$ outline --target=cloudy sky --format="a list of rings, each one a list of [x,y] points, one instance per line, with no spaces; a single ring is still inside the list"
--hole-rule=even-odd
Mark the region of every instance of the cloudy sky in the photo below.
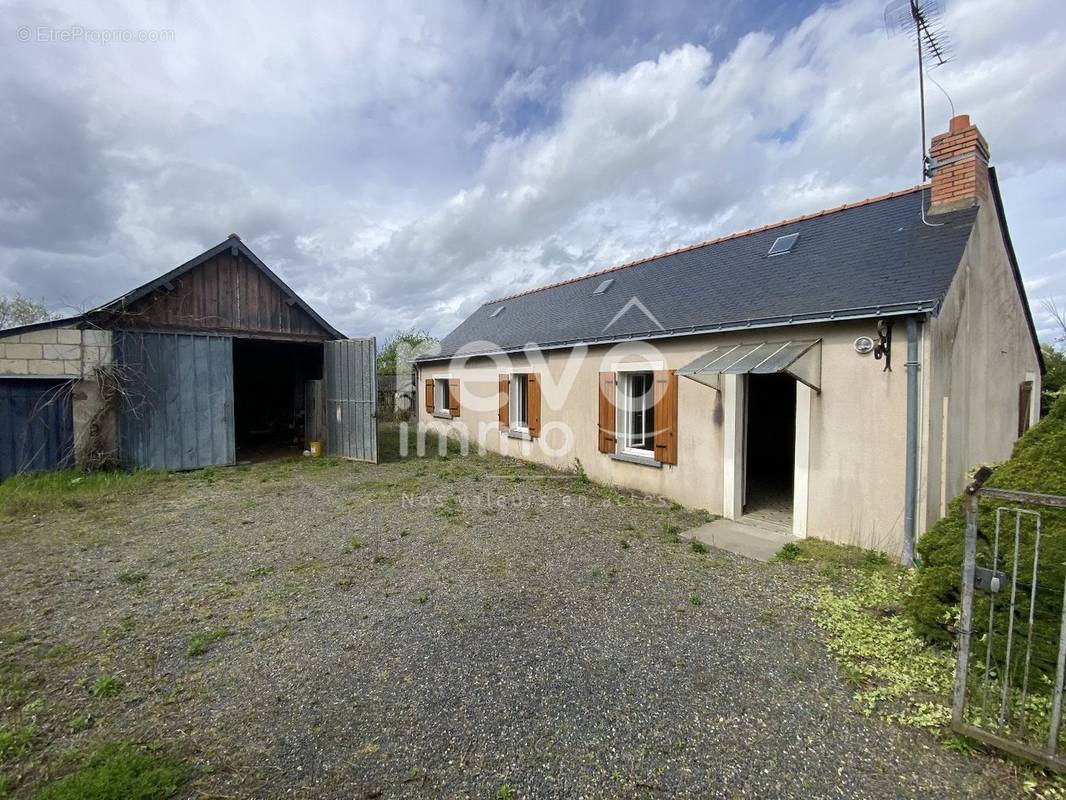
[[[442,336],[480,303],[503,294],[746,227],[913,185],[920,176],[916,73],[909,41],[884,34],[882,0],[832,3],[756,0],[493,2],[233,2],[105,3],[0,2],[0,294],[26,293],[63,312],[82,310],[149,279],[237,232],[277,272],[339,328],[350,334],[384,336],[412,325]],[[962,113],[969,113],[990,141],[1017,250],[1039,325],[1050,332],[1038,301],[1049,296],[1066,305],[1066,11],[1059,0],[951,0],[946,18],[956,59],[933,73]],[[946,129],[949,101],[930,85],[930,132]],[[147,41],[105,41],[113,30]]]

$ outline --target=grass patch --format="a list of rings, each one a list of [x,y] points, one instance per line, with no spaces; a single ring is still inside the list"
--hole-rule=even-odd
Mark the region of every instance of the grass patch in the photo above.
[[[96,679],[91,688],[91,692],[95,698],[105,699],[117,696],[122,691],[123,685],[118,679],[111,675],[101,675]]]
[[[133,493],[139,493],[167,479],[168,473],[149,470],[81,472],[74,469],[12,476],[0,483],[0,515],[12,518],[25,517],[52,511],[57,508],[84,509],[111,502]]]
[[[0,762],[14,756],[22,755],[29,751],[36,730],[33,725],[27,725],[13,729],[0,728]]]
[[[36,795],[37,800],[161,800],[175,794],[183,775],[183,769],[172,759],[153,756],[137,746],[127,743],[112,743],[104,746],[82,760],[76,771],[49,784]]]
[[[690,542],[690,547],[693,552],[699,554],[705,554],[708,550],[707,546],[701,541],[693,538]]]
[[[12,665],[0,665],[0,705],[17,705],[26,693],[37,687],[40,682],[36,675]]]
[[[146,572],[130,571],[124,571],[117,576],[118,582],[125,585],[135,585],[143,583],[147,579],[148,575]]]
[[[227,628],[219,628],[195,634],[189,641],[186,652],[187,656],[192,657],[196,657],[202,655],[208,651],[214,643],[230,635],[231,631]]]
[[[22,643],[28,640],[29,636],[28,632],[20,628],[10,627],[0,631],[0,646]]]
[[[773,560],[778,561],[793,561],[798,559],[802,555],[802,550],[796,542],[788,542],[774,555]]]
[[[868,550],[855,546],[837,544],[814,538],[806,538],[800,542],[787,542],[773,558],[778,561],[814,563],[822,574],[828,576],[840,574],[841,570],[853,570],[866,574],[874,572],[889,575],[897,572],[898,568],[884,553]]]

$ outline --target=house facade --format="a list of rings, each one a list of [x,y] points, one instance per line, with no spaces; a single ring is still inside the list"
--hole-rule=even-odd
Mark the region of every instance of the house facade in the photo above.
[[[468,439],[473,446],[564,469],[580,468],[596,481],[663,497],[732,519],[896,554],[908,562],[916,536],[944,513],[948,501],[962,489],[968,467],[1009,457],[1014,441],[1037,416],[1042,362],[987,148],[979,132],[963,115],[933,141],[934,174],[930,184],[744,232],[487,303],[442,341],[439,351],[419,359],[420,424],[439,432]]]

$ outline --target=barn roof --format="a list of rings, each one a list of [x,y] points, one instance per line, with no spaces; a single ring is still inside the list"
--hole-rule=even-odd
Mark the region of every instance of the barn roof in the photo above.
[[[976,217],[975,207],[937,216],[935,226],[923,222],[921,212],[926,187],[917,187],[730,235],[484,303],[442,341],[440,353],[423,357],[425,361],[457,355],[519,350],[531,343],[542,349],[595,343],[922,312],[937,311],[959,264]]]
[[[231,234],[226,240],[164,274],[135,288],[116,298],[78,315],[0,330],[0,335],[7,336],[46,328],[73,325],[106,318],[110,315],[117,314],[153,292],[164,287],[228,249],[232,249],[241,254],[253,264],[285,295],[327,333],[334,338],[342,339],[346,336],[329,324],[276,274],[260,260],[236,234]]]

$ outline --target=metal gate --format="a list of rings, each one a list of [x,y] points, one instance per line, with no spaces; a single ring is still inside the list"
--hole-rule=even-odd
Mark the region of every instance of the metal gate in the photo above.
[[[326,449],[328,454],[358,460],[377,462],[376,400],[376,339],[371,338],[328,341],[324,343],[324,371],[326,426]]]
[[[184,470],[235,463],[235,441],[233,383],[233,342],[232,337],[194,334],[115,331],[114,336],[114,360],[124,393],[118,416],[120,458],[126,465],[153,469]]]
[[[0,480],[19,473],[73,466],[72,380],[31,379],[5,379],[0,380]]]
[[[1066,508],[1066,497],[983,487],[992,470],[983,467],[967,489],[958,654],[951,726],[959,732],[991,746],[1057,770],[1066,770],[1066,759],[1060,753],[1063,686],[1066,667],[1066,580],[1061,566],[1049,559],[1044,522],[1048,510]]]

